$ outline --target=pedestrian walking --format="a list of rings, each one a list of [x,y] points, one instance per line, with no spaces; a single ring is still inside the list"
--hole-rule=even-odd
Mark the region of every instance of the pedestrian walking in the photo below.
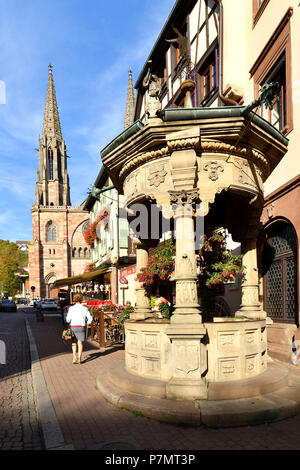
[[[92,323],[93,318],[90,313],[87,307],[83,306],[81,303],[83,299],[82,294],[75,294],[74,299],[75,305],[70,307],[66,318],[66,322],[69,323],[72,330],[75,336],[72,340],[73,364],[81,364],[81,361],[83,349],[83,343],[85,339],[85,335],[86,319],[88,324]],[[78,346],[78,359],[77,356],[77,344]]]

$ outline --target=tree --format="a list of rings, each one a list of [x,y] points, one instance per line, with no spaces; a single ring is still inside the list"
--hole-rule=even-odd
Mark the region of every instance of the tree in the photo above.
[[[3,240],[0,239],[0,289],[1,291],[10,295],[14,295],[18,292],[19,288],[19,278],[14,274],[19,271],[21,267],[26,266],[28,262],[28,258],[27,254],[24,254],[15,243]]]

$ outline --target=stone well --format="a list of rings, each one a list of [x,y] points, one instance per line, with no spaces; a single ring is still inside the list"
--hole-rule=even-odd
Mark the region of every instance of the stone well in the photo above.
[[[168,320],[151,319],[141,322],[129,320],[125,323],[126,336],[125,359],[125,367],[127,372],[144,379],[144,386],[142,394],[147,395],[147,379],[156,380],[160,381],[159,387],[165,387],[165,397],[179,399],[215,399],[217,395],[223,399],[235,397],[243,397],[255,395],[259,387],[261,392],[266,383],[262,375],[267,369],[266,321],[229,318],[217,318],[211,323],[204,323],[201,338],[197,338],[185,335],[182,331],[180,338],[176,337],[174,343],[174,333]],[[282,374],[270,386],[265,389],[269,392],[282,386]],[[193,386],[189,392],[185,384],[189,384],[198,379],[198,390]],[[181,398],[177,387],[172,387],[173,383],[181,385],[179,389],[183,393]],[[230,382],[234,387],[234,392],[229,386]],[[260,377],[260,381],[255,381],[256,377]]]
[[[150,228],[152,224],[151,205],[162,209],[163,216],[173,219],[176,235],[175,278],[176,298],[174,313],[169,322],[153,318],[148,295],[142,284],[136,280],[136,301],[135,310],[125,325],[126,333],[125,363],[120,370],[110,373],[110,379],[114,386],[134,394],[132,400],[142,401],[142,397],[158,397],[166,402],[218,401],[264,394],[281,388],[286,375],[282,370],[269,373],[266,338],[266,328],[270,321],[260,307],[259,299],[256,243],[263,202],[263,184],[287,151],[288,140],[265,120],[244,106],[217,108],[179,109],[166,110],[157,117],[148,120],[146,125],[138,121],[112,141],[101,153],[103,162],[114,184],[120,193],[125,195],[129,217],[134,217],[134,204],[142,204],[148,211]],[[242,303],[233,318],[219,318],[211,323],[203,322],[201,304],[197,290],[196,243],[194,237],[199,204],[205,221],[209,226],[227,228],[235,242],[240,242],[246,274],[242,284]],[[147,265],[150,248],[156,246],[163,234],[142,235],[136,234],[137,272]]]

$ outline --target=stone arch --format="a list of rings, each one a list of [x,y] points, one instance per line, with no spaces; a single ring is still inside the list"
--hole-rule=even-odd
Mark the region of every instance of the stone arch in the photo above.
[[[55,272],[51,272],[47,274],[44,279],[46,290],[46,297],[56,297],[57,295],[57,289],[52,289],[52,287],[57,278],[57,276]]]
[[[90,224],[89,219],[86,219],[78,224],[73,231],[71,239],[71,245],[73,245],[74,240],[74,236],[78,234],[79,229],[81,229],[82,238],[84,241],[84,230],[86,230],[85,226]]]
[[[84,227],[90,224],[89,219],[85,219],[77,225],[72,234],[71,239],[71,249],[72,257],[74,258],[83,257],[85,247],[86,248],[88,248],[84,238]]]

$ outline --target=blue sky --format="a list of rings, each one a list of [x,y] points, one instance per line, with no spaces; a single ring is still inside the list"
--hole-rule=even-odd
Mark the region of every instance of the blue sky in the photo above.
[[[66,143],[68,152],[68,170],[70,178],[72,205],[79,205],[86,197],[88,188],[94,181],[101,166],[100,151],[112,138],[123,130],[129,67],[133,72],[133,82],[137,78],[160,31],[176,0],[117,0],[110,2],[103,0],[12,0],[1,2],[0,29],[0,79],[5,85],[5,104],[0,90],[0,238],[12,241],[32,239],[31,206],[34,201],[36,174],[38,162],[37,145],[42,128],[48,76],[48,63],[52,63],[55,86],[63,137]]]

